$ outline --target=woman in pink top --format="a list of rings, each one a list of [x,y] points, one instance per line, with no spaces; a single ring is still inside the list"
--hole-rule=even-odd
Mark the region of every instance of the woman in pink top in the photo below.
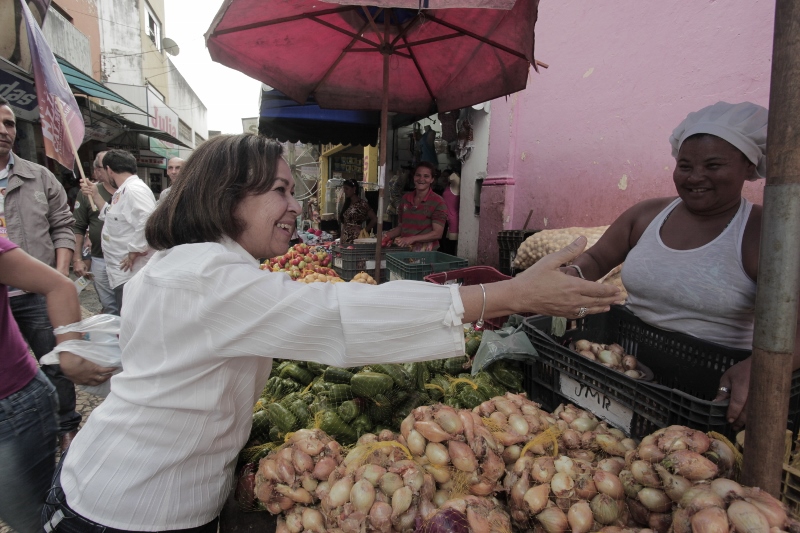
[[[8,300],[8,286],[46,295],[49,317],[54,327],[80,321],[81,314],[75,287],[71,281],[54,269],[28,255],[8,239],[0,238],[0,488],[0,518],[14,530],[20,533],[41,531],[41,511],[55,468],[55,456],[58,433],[57,407],[58,403],[56,391],[30,354],[27,346],[11,313]],[[65,351],[61,356],[62,367],[76,382],[90,384],[99,383],[108,379],[105,373],[114,370],[99,367]],[[80,336],[75,333],[56,336],[59,342]]]

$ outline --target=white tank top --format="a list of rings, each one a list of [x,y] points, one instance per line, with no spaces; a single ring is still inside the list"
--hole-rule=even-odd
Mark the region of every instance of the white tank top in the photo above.
[[[628,308],[646,323],[667,330],[680,332],[730,347],[752,350],[752,343],[756,284],[745,271],[741,257],[743,235],[753,204],[743,198],[738,212],[721,234],[708,244],[692,250],[674,250],[664,244],[660,235],[660,228],[673,209],[682,201],[678,198],[668,206],[651,222],[625,260],[622,272],[622,281],[628,293]]]

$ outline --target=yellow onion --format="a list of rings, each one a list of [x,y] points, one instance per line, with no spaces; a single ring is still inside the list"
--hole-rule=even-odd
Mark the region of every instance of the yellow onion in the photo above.
[[[440,466],[432,465],[428,464],[423,466],[423,469],[431,475],[436,482],[441,485],[450,481],[451,477],[451,473],[449,468],[445,466]]]
[[[562,434],[560,439],[563,444],[563,446],[569,450],[580,448],[581,444],[581,434],[573,429],[566,429]]]
[[[323,502],[328,509],[333,509],[342,505],[348,501],[353,484],[354,484],[353,479],[349,474],[332,485],[327,498],[327,502]],[[390,474],[386,474],[383,479]]]
[[[726,502],[744,497],[744,489],[738,482],[725,478],[717,478],[710,483],[711,489]]]
[[[375,490],[372,484],[367,479],[362,479],[353,485],[350,492],[350,502],[356,511],[367,514],[371,508],[375,500]]]
[[[787,514],[783,504],[768,493],[757,488],[747,488],[745,491],[745,500],[755,506],[767,520],[770,526],[784,529],[787,521]]]
[[[567,451],[567,456],[573,459],[586,462],[587,463],[593,463],[596,457],[595,453],[590,450],[576,449]]]
[[[302,511],[302,516],[301,521],[304,530],[316,533],[323,533],[326,531],[323,516],[318,510],[311,508],[304,508]]]
[[[588,416],[580,416],[574,419],[569,425],[570,429],[577,431],[580,433],[587,431],[591,431],[595,429],[600,422],[596,418],[592,418]]]
[[[594,519],[591,509],[588,502],[582,500],[571,505],[567,513],[567,519],[572,533],[588,533],[591,529]]]
[[[414,425],[414,429],[420,433],[423,437],[429,441],[439,443],[449,439],[453,436],[446,431],[437,423],[433,421],[417,421]]]
[[[434,420],[438,423],[443,430],[453,435],[461,433],[464,428],[463,424],[456,410],[448,406],[441,406],[433,415]]]
[[[676,473],[684,477],[690,481],[700,481],[712,479],[717,476],[718,470],[716,465],[698,453],[688,450],[683,450],[671,453],[662,461],[662,465]]]
[[[530,475],[533,481],[537,483],[548,483],[556,472],[553,458],[549,456],[543,456],[545,457],[540,457],[534,460],[530,470]]]
[[[690,517],[688,513],[685,509],[678,508],[673,512],[672,519],[672,529],[673,533],[692,533],[692,526]]]
[[[622,445],[619,439],[610,434],[596,434],[595,440],[602,450],[611,455],[624,457],[628,449]]]
[[[597,494],[591,501],[590,506],[595,520],[599,523],[605,525],[609,525],[616,522],[620,515],[620,510],[617,500],[606,494]]]
[[[627,371],[636,370],[638,365],[637,359],[632,355],[623,355],[621,362],[621,366]]]
[[[624,348],[620,345],[616,343],[613,343],[606,346],[606,349],[615,353],[621,356],[625,354]]]
[[[665,513],[671,510],[673,502],[662,490],[649,487],[646,487],[639,491],[637,498],[650,512]]]
[[[406,438],[406,442],[409,449],[413,455],[418,456],[422,456],[425,452],[425,450],[427,443],[424,437],[420,433],[413,429],[412,429]]]
[[[392,472],[388,472],[382,476],[379,481],[379,487],[386,496],[391,497],[393,496],[394,492],[404,486],[403,478]]]
[[[608,496],[615,500],[621,499],[625,494],[624,489],[620,480],[619,477],[609,472],[598,470],[593,475],[593,480],[598,492]]]
[[[650,513],[648,521],[648,525],[651,530],[657,533],[668,533],[669,530],[672,524],[672,515],[669,513]],[[642,529],[639,533],[645,533],[646,529]]]
[[[627,497],[630,498],[635,499],[638,493],[643,487],[643,485],[638,484],[633,477],[632,473],[628,470],[624,470],[620,472],[618,477],[623,487],[623,489]]]
[[[378,465],[372,464],[365,464],[356,471],[355,480],[358,481],[362,479],[368,480],[373,486],[377,486],[380,479],[386,472],[386,469]]]
[[[659,462],[664,459],[666,455],[658,446],[654,444],[650,444],[646,445],[640,444],[638,451],[638,455],[640,459],[652,463]]]
[[[735,467],[736,460],[733,449],[723,442],[717,439],[711,439],[708,450],[704,455],[717,465],[719,470],[720,477],[732,477]]]
[[[508,425],[510,429],[519,435],[525,436],[529,433],[530,427],[528,423],[522,414],[512,413],[508,418]]]
[[[702,509],[714,507],[724,508],[725,504],[724,500],[711,489],[710,485],[706,484],[698,484],[689,489],[679,501],[680,506],[686,509],[691,515]]]
[[[575,483],[575,496],[581,499],[590,500],[598,493],[597,489],[591,475],[587,473],[579,475]]]
[[[660,465],[654,465],[655,470],[661,479],[664,492],[669,496],[672,501],[679,502],[687,490],[688,490],[692,487],[692,483],[682,476],[672,474]]]
[[[449,491],[443,490],[439,490],[435,492],[432,503],[438,508],[442,507],[446,501],[451,497]]]
[[[626,501],[627,508],[633,521],[640,525],[647,525],[651,513],[645,506],[635,499],[628,498]]]
[[[597,359],[602,363],[612,366],[620,366],[622,359],[621,355],[608,350],[601,350],[597,355]]]
[[[730,529],[726,512],[722,509],[717,507],[711,507],[700,510],[692,516],[691,521],[692,531],[695,533],[727,533]],[[743,532],[746,530],[738,530]]]
[[[536,515],[546,507],[549,501],[550,487],[550,483],[546,483],[532,487],[531,487],[526,491],[523,497],[524,502],[527,504],[530,514]]]
[[[450,456],[446,447],[442,443],[428,442],[425,448],[425,456],[431,464],[439,466],[449,464],[450,460]]]
[[[578,351],[589,350],[591,349],[592,343],[589,341],[585,339],[580,339],[575,342],[575,350]]]
[[[636,460],[631,463],[630,470],[634,479],[637,483],[647,487],[660,488],[662,485],[662,481],[651,464],[642,460]]]
[[[619,457],[608,457],[601,460],[597,463],[597,468],[614,474],[619,476],[620,472],[625,468],[625,463],[623,459]]]
[[[770,529],[769,523],[764,515],[752,504],[742,500],[738,500],[731,503],[727,510],[727,515],[730,522],[739,532],[754,533],[768,533]]]
[[[557,472],[553,477],[550,483],[551,489],[556,498],[570,498],[574,493],[574,480],[568,473]]]
[[[558,507],[548,507],[536,515],[536,518],[547,533],[564,533],[569,528],[569,524],[566,514]]]
[[[458,470],[465,472],[473,472],[477,470],[478,464],[475,454],[468,444],[459,441],[451,440],[448,443],[448,449],[451,462]]]
[[[392,518],[395,519],[407,511],[411,505],[413,494],[411,488],[404,486],[395,491],[391,498],[392,514]]]

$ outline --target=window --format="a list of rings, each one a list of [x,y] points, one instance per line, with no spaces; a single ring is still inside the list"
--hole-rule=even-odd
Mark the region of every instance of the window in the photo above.
[[[199,135],[200,134],[195,133],[195,148],[196,148],[205,141],[205,139]]]
[[[149,6],[145,4],[145,14],[146,32],[148,36],[157,49],[157,50],[161,51],[161,24]]]
[[[190,127],[186,123],[179,119],[178,126],[178,131],[180,139],[190,143],[192,138],[192,131]]]

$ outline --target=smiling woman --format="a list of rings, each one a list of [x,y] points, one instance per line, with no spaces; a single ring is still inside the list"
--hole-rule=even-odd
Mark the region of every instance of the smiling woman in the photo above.
[[[161,531],[216,532],[216,518],[229,493],[237,454],[245,444],[252,424],[252,408],[264,387],[276,357],[318,362],[340,367],[359,366],[376,362],[401,363],[456,356],[464,353],[463,323],[521,312],[573,315],[584,306],[591,313],[602,312],[619,299],[618,289],[565,276],[557,268],[582,251],[585,240],[544,259],[513,280],[473,287],[442,286],[414,281],[399,281],[376,286],[351,283],[296,284],[286,274],[261,270],[257,259],[285,252],[299,207],[293,196],[293,182],[278,143],[255,135],[220,136],[203,143],[187,161],[175,188],[149,219],[146,231],[150,245],[160,251],[126,284],[120,335],[124,371],[111,379],[111,392],[74,439],[48,497],[46,516],[56,531],[97,531],[102,525],[121,531]]]
[[[680,332],[729,347],[751,350],[759,253],[762,208],[742,198],[743,182],[765,177],[766,163],[767,109],[749,102],[734,104],[720,102],[689,115],[674,131],[670,139],[676,163],[672,178],[679,196],[647,200],[630,208],[613,223],[595,246],[573,262],[588,279],[598,279],[623,261],[622,280],[629,293],[628,307],[645,322],[667,330]],[[744,424],[751,361],[747,359],[729,369],[721,378],[719,399],[731,398],[728,419],[737,427]],[[800,356],[796,352],[794,369],[800,368]],[[568,269],[573,276],[577,269]]]

